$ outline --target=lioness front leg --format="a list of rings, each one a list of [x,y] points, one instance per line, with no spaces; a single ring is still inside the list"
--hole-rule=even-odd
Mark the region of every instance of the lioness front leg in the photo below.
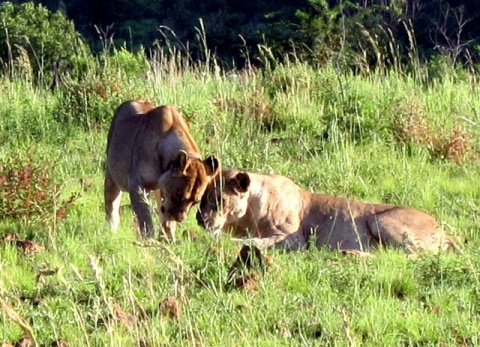
[[[294,251],[306,248],[307,244],[306,240],[302,232],[296,232],[289,234],[276,234],[272,236],[263,238],[258,238],[240,239],[234,238],[231,240],[237,241],[241,241],[244,243],[251,243],[257,247],[263,249],[275,246],[275,247],[282,248],[289,251]]]
[[[162,234],[166,237],[166,239],[173,241],[171,242],[176,242],[175,231],[176,233],[176,221],[166,219],[163,214],[160,216],[161,222],[161,230]]]
[[[153,224],[148,197],[144,190],[140,186],[136,185],[131,185],[129,188],[130,197],[133,209],[134,212],[137,218],[141,236],[145,238],[150,238],[154,237],[154,231]]]
[[[174,242],[176,241],[175,235],[176,227],[176,222],[172,220],[168,220],[162,212],[162,202],[161,193],[159,189],[158,189],[154,191],[154,195],[157,203],[157,212],[160,219],[161,228],[161,232],[162,234],[165,238]]]
[[[120,222],[120,205],[122,193],[121,189],[115,184],[107,170],[106,177],[104,183],[104,198],[106,217],[111,226],[111,229],[115,231],[117,230]]]

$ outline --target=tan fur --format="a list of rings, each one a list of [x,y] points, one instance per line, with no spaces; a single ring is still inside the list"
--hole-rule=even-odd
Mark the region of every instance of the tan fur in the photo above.
[[[202,160],[199,148],[190,134],[187,123],[177,110],[170,106],[156,107],[145,101],[128,101],[119,106],[115,112],[108,135],[105,186],[105,206],[107,218],[113,229],[117,229],[120,221],[119,210],[122,191],[129,191],[133,209],[137,219],[142,236],[154,237],[153,224],[147,194],[153,190],[156,199],[163,233],[174,240],[175,224],[185,219],[191,206],[199,202],[206,187],[218,169],[218,161],[213,157]]]
[[[354,250],[367,252],[381,245],[402,246],[408,253],[416,253],[420,251],[437,252],[449,249],[458,249],[453,239],[443,232],[433,217],[416,209],[391,205],[366,203],[335,196],[311,193],[302,189],[287,177],[276,175],[269,175],[241,172],[234,170],[225,170],[207,188],[201,202],[197,216],[198,223],[212,232],[231,230],[236,237],[252,237],[255,245],[263,248],[275,245],[292,250],[304,248],[311,242],[318,247],[326,246],[331,249]]]

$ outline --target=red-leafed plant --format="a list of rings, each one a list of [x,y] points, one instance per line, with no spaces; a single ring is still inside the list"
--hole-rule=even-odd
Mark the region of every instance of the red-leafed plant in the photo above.
[[[28,155],[26,159],[17,157],[13,157],[5,159],[0,162],[0,219],[9,219],[19,221],[24,223],[37,222],[48,224],[56,220],[60,220],[67,217],[68,209],[74,204],[78,197],[78,194],[73,194],[67,199],[61,199],[60,195],[61,193],[60,185],[55,182],[53,175],[54,172],[52,163],[44,160],[39,160],[32,157],[32,155]]]

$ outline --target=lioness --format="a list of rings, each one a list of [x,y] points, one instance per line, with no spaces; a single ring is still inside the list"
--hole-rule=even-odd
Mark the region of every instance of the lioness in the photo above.
[[[115,112],[108,135],[106,175],[104,186],[105,207],[107,218],[114,230],[118,228],[120,220],[119,210],[122,191],[128,191],[142,237],[154,237],[153,224],[146,193],[154,191],[163,234],[175,241],[176,222],[184,221],[191,206],[199,202],[208,183],[218,171],[218,161],[213,157],[202,160],[199,149],[192,137],[186,122],[176,109],[170,106],[156,107],[150,103],[142,101],[129,101],[120,105]]]
[[[391,205],[367,203],[329,195],[311,193],[302,189],[290,179],[284,176],[260,174],[225,169],[207,188],[200,204],[196,217],[199,224],[211,232],[232,230],[235,237],[253,237],[252,241],[258,247],[263,248],[275,245],[291,250],[301,249],[308,246],[311,236],[317,247],[327,246],[331,249],[350,250],[366,252],[380,245],[403,246],[408,253],[415,253],[422,250],[434,252],[457,248],[454,240],[443,232],[433,217],[416,209]]]

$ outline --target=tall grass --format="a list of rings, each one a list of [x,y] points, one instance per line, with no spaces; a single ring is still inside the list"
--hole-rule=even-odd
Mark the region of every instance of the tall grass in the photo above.
[[[206,52],[208,64],[194,63],[177,51],[155,51],[152,60],[120,50],[95,62],[82,80],[68,80],[56,91],[43,90],[20,76],[0,79],[0,160],[30,151],[56,162],[53,174],[67,197],[73,191],[81,194],[66,219],[52,229],[47,225],[1,219],[0,236],[14,230],[21,239],[29,239],[48,246],[45,252],[25,254],[9,241],[0,243],[0,297],[30,328],[39,344],[48,345],[59,338],[67,340],[69,346],[137,345],[142,346],[275,346],[474,345],[479,343],[479,268],[478,253],[480,174],[478,158],[480,105],[473,76],[452,70],[440,78],[415,78],[402,71],[375,71],[358,75],[326,65],[316,69],[295,60],[274,64],[263,70],[223,71],[215,67],[214,57]],[[123,205],[120,231],[110,232],[103,214],[103,168],[107,128],[115,107],[126,99],[143,98],[158,104],[174,104],[186,114],[193,135],[204,153],[219,156],[223,166],[288,175],[306,189],[365,200],[414,206],[433,214],[462,247],[464,253],[422,257],[414,261],[395,249],[377,251],[374,258],[358,259],[323,250],[288,253],[269,249],[274,261],[267,271],[257,273],[257,283],[245,290],[225,290],[226,274],[240,247],[225,236],[215,240],[197,227],[192,214],[179,228],[179,244],[143,243],[134,236],[131,210]],[[0,341],[17,341],[27,334],[5,309],[0,311]],[[459,158],[436,152],[435,144],[455,146],[448,140],[458,128],[466,151],[458,150]],[[175,314],[163,300],[172,296],[182,312]]]

